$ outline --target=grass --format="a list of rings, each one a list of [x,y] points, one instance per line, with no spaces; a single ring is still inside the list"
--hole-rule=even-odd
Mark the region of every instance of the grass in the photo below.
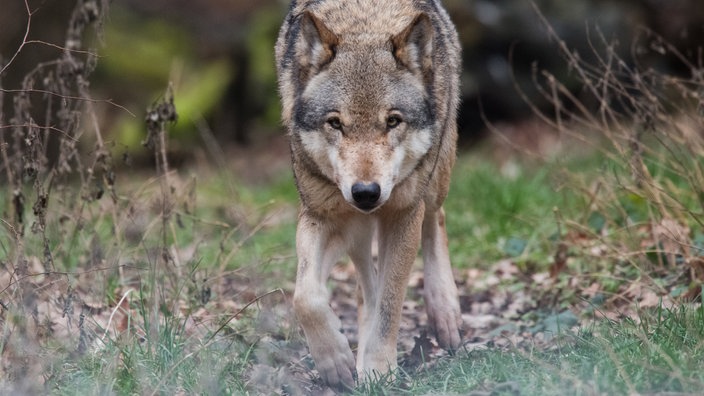
[[[658,393],[697,394],[704,384],[704,376],[699,369],[704,353],[704,309],[700,306],[682,306],[674,308],[659,308],[641,311],[638,322],[628,319],[620,321],[597,321],[574,332],[565,331],[561,336],[561,341],[551,348],[490,348],[461,353],[455,358],[445,360],[432,370],[412,375],[402,388],[393,389],[388,393],[411,394],[466,394],[471,391],[484,394],[558,395],[629,394],[654,394]]]
[[[127,394],[179,393],[238,394],[244,392],[246,388],[241,376],[247,365],[250,349],[242,343],[222,342],[202,345],[197,341],[184,336],[182,328],[177,321],[173,319],[173,326],[165,325],[160,329],[155,339],[146,338],[140,342],[109,342],[84,358],[67,360],[52,373],[46,385],[50,393],[71,395],[80,394],[102,394],[106,393]]]
[[[524,170],[522,175],[514,176],[505,175],[482,155],[467,154],[456,166],[450,194],[445,204],[448,234],[452,236],[449,243],[454,266],[461,268],[484,267],[506,256],[517,257],[540,248],[541,241],[548,241],[557,231],[557,225],[552,208],[559,207],[565,208],[568,201],[576,199],[574,195],[556,194],[550,180],[551,176],[547,168],[542,169]]]

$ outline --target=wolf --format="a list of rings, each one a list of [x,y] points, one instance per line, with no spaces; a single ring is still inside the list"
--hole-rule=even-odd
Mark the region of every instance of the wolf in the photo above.
[[[449,188],[451,170],[455,161],[457,134],[456,116],[459,98],[460,48],[455,28],[439,0],[293,0],[279,33],[275,49],[283,123],[288,130],[294,175],[301,202],[296,237],[298,264],[293,303],[294,312],[303,329],[316,368],[325,382],[337,388],[353,388],[356,381],[395,370],[398,332],[409,275],[420,246],[424,264],[424,296],[430,326],[441,346],[452,351],[460,346],[461,313],[449,257],[443,203]],[[356,268],[359,337],[356,360],[347,340],[340,330],[341,322],[329,305],[330,294],[326,282],[332,268],[345,252]],[[377,247],[377,258],[372,255],[373,242]]]

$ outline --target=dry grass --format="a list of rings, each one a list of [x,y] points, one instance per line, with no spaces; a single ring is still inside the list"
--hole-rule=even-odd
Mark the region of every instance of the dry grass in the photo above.
[[[589,33],[591,53],[581,54],[567,47],[549,23],[543,19],[548,38],[553,41],[569,72],[570,85],[579,85],[578,89],[570,89],[554,74],[535,65],[533,80],[544,101],[552,104],[547,112],[533,105],[535,101],[519,91],[551,136],[562,145],[566,165],[555,179],[558,192],[577,192],[583,202],[577,212],[563,215],[556,209],[560,242],[575,249],[577,255],[585,259],[593,257],[590,264],[580,268],[582,275],[591,268],[602,269],[604,262],[615,263],[617,267],[627,267],[644,282],[639,285],[662,295],[683,284],[690,286],[686,293],[689,298],[700,298],[702,242],[704,219],[704,116],[704,59],[701,47],[686,55],[644,27],[631,47],[631,58],[625,59],[619,56],[618,43],[609,42],[597,27]],[[658,68],[666,59],[680,63],[675,69],[686,71],[677,75]],[[585,152],[599,161],[583,161],[589,169],[580,169],[578,164]],[[500,129],[494,128],[499,136],[505,136]],[[629,301],[633,296],[621,296]]]

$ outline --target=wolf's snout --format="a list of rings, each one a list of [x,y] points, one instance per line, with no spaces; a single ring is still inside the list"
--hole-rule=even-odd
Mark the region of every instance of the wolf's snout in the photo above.
[[[375,182],[369,183],[358,182],[353,184],[351,190],[353,198],[357,207],[364,210],[370,210],[377,206],[381,193],[381,188],[379,184]]]

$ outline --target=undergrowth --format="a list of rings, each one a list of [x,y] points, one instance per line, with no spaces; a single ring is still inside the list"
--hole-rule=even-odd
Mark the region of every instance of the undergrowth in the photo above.
[[[569,248],[576,247],[583,262],[599,267],[598,261],[631,268],[638,283],[658,294],[701,302],[702,264],[700,243],[704,218],[704,155],[704,65],[700,48],[686,56],[654,33],[644,29],[633,44],[632,59],[621,59],[614,49],[620,44],[609,42],[597,28],[590,41],[592,62],[585,61],[585,55],[568,49],[549,24],[545,23],[548,36],[555,41],[574,78],[582,84],[579,94],[573,94],[549,71],[536,72],[535,83],[554,109],[549,113],[535,112],[547,125],[574,144],[593,148],[602,158],[597,177],[585,177],[584,172],[566,172],[561,187],[578,191],[586,204],[582,216],[575,218],[563,217],[560,241]],[[656,69],[657,57],[666,55],[677,60],[686,72],[679,75]]]
[[[211,198],[202,210],[198,175],[185,175],[170,168],[168,153],[168,129],[179,119],[171,86],[144,114],[144,146],[155,164],[153,171],[131,169],[130,149],[106,138],[99,115],[101,106],[114,106],[136,118],[130,111],[110,101],[91,97],[89,78],[99,59],[98,50],[85,43],[98,43],[108,10],[108,1],[78,0],[71,18],[63,45],[30,40],[35,12],[26,1],[27,33],[13,56],[0,62],[0,83],[18,55],[34,44],[54,48],[58,57],[38,63],[15,88],[0,85],[0,267],[0,330],[0,388],[2,393],[117,394],[191,393],[234,394],[243,392],[254,346],[260,340],[290,327],[291,314],[277,307],[262,313],[262,304],[283,305],[288,296],[260,273],[291,270],[289,250],[275,256],[283,237],[264,245],[251,242],[258,233],[288,219],[271,219],[290,212],[290,206],[275,199],[286,192],[271,194],[266,206],[251,210],[232,197],[253,193],[226,181],[216,194],[229,198],[215,204]],[[274,264],[263,264],[262,256]]]
[[[367,387],[359,394],[458,394],[489,395],[549,395],[642,394],[698,394],[704,385],[704,377],[698,367],[704,354],[704,309],[700,306],[683,305],[675,308],[658,307],[640,312],[639,320],[599,321],[586,325],[578,331],[565,331],[552,348],[502,348],[489,345],[469,351],[459,352],[457,358],[441,360],[433,369],[404,375],[390,388],[383,388]]]

